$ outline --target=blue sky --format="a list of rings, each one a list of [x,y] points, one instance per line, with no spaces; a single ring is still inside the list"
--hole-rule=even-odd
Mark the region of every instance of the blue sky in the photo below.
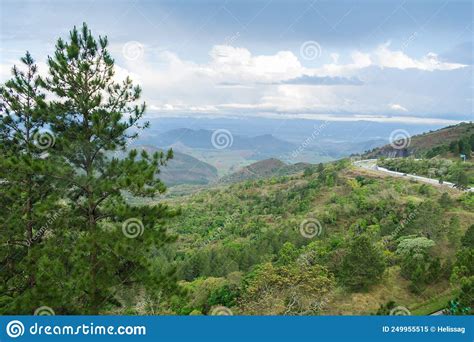
[[[108,36],[117,65],[117,79],[129,73],[143,87],[149,116],[254,116],[278,118],[309,118],[347,121],[363,119],[382,122],[449,123],[472,119],[473,107],[473,13],[471,1],[375,1],[284,1],[280,0],[250,1],[5,1],[1,2],[0,77],[3,82],[8,76],[10,67],[28,49],[37,60],[42,72],[46,72],[44,62],[47,55],[52,54],[56,38],[65,37],[72,26],[87,22],[94,33]]]

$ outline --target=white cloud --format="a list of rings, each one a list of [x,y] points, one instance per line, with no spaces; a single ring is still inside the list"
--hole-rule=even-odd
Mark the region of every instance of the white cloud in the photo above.
[[[369,67],[373,64],[371,57],[369,53],[365,53],[358,51],[353,51],[351,54],[351,63],[345,64],[338,64],[339,55],[335,59],[333,55],[333,63],[323,65],[321,68],[311,70],[307,70],[307,73],[312,75],[337,77],[342,76],[353,76],[358,70]]]
[[[142,85],[142,79],[140,75],[118,65],[115,65],[115,70],[114,79],[116,82],[120,82],[124,81],[127,77],[131,78],[135,84]]]
[[[332,63],[323,65],[320,69],[306,70],[306,73],[313,75],[326,76],[352,76],[362,69],[374,66],[381,68],[388,68],[404,70],[407,69],[416,69],[426,71],[448,71],[468,67],[465,64],[442,62],[435,53],[431,52],[420,59],[411,58],[402,51],[389,50],[390,42],[379,45],[374,51],[370,52],[353,51],[351,54],[351,62],[346,64],[338,64],[339,54],[331,54]]]
[[[465,65],[441,61],[435,54],[429,53],[421,58],[413,58],[400,51],[390,50],[390,43],[377,46],[370,51],[351,51],[348,57],[336,52],[329,52],[327,56],[329,63],[314,67],[307,67],[292,51],[278,51],[274,54],[256,55],[246,48],[227,45],[215,45],[209,52],[208,61],[198,62],[185,59],[170,51],[144,46],[144,53],[138,60],[120,59],[122,48],[117,47],[119,62],[116,69],[116,79],[122,79],[127,75],[143,87],[149,110],[156,113],[184,113],[222,115],[265,115],[269,113],[295,115],[320,115],[317,113],[365,113],[375,120],[374,114],[393,113],[404,117],[410,114],[446,113],[458,109],[457,113],[465,112],[463,104],[456,100],[456,96],[469,96],[461,91],[464,87],[458,70],[463,69]],[[439,103],[442,85],[453,81],[458,83],[458,88],[449,99]],[[413,69],[423,71],[419,82],[419,72],[413,73]],[[0,75],[4,77],[4,67]],[[396,95],[397,103],[392,103]]]
[[[5,82],[13,77],[12,73],[12,69],[15,64],[17,69],[21,71],[26,72],[27,68],[20,60],[8,60],[4,63],[0,63],[0,82]],[[48,65],[46,63],[42,62],[35,61],[37,68],[38,75],[45,77],[47,76]]]
[[[337,64],[340,56],[339,55],[338,53],[331,53],[330,56],[334,64]]]
[[[362,70],[372,66],[383,68],[395,68],[399,69],[416,68],[429,71],[438,70],[453,70],[465,66],[460,64],[440,62],[435,55],[429,54],[420,61],[410,58],[402,52],[389,50],[388,44],[378,46],[373,52],[353,51],[350,56],[351,61],[345,64],[338,62],[340,58],[338,53],[331,53],[332,62],[316,68],[306,68],[292,51],[280,51],[272,55],[253,55],[248,49],[226,45],[215,45],[209,53],[210,61],[206,63],[200,63],[184,60],[170,51],[160,51],[153,59],[136,61],[126,61],[125,69],[137,74],[136,78],[147,83],[151,87],[166,87],[171,88],[178,83],[180,87],[192,87],[193,91],[197,91],[197,86],[210,86],[220,88],[247,88],[259,84],[275,84],[304,76],[315,77],[352,77]]]
[[[418,60],[410,57],[401,51],[394,51],[389,49],[390,42],[378,46],[378,47],[374,53],[377,65],[383,68],[384,67],[402,69],[416,69],[428,71],[441,70],[453,70],[466,67],[466,65],[455,63],[449,63],[440,61],[436,53],[431,52]]]
[[[212,48],[210,55],[212,60],[209,65],[204,68],[208,71],[208,75],[215,77],[223,82],[276,82],[300,76],[304,69],[296,56],[291,51],[280,51],[273,55],[262,55],[252,56],[249,50],[242,48],[238,48],[227,45],[217,45]]]
[[[325,64],[320,67],[312,68],[306,68],[292,51],[279,51],[272,55],[254,55],[246,48],[223,45],[215,45],[209,53],[210,58],[209,62],[200,64],[185,60],[170,51],[162,51],[156,56],[159,68],[143,61],[126,61],[126,67],[138,74],[140,78],[148,78],[153,85],[167,85],[184,82],[188,85],[193,84],[208,83],[214,86],[232,88],[253,86],[255,84],[262,84],[277,83],[304,76],[317,77],[351,77],[358,74],[361,70],[372,67],[399,69],[417,69],[426,71],[445,70],[453,70],[465,67],[463,64],[442,62],[435,54],[430,53],[418,60],[410,57],[401,51],[394,51],[389,49],[389,42],[379,46],[370,52],[354,51],[350,53],[350,63],[339,63],[340,57],[339,53],[330,53],[332,63]]]
[[[0,64],[0,82],[3,82],[9,79],[11,75],[11,64]]]
[[[314,115],[318,113],[363,113],[371,115],[395,112],[404,116],[416,113],[424,116],[431,113],[443,114],[459,107],[462,113],[465,107],[454,98],[439,104],[440,79],[460,80],[459,75],[451,74],[450,70],[462,69],[464,65],[439,61],[436,56],[430,54],[419,60],[412,58],[401,52],[390,50],[389,45],[384,43],[369,52],[351,51],[349,62],[342,63],[343,58],[337,52],[330,55],[332,62],[318,67],[306,67],[292,51],[280,51],[270,55],[253,55],[248,49],[226,45],[216,45],[209,51],[209,61],[198,63],[183,59],[169,51],[157,51],[153,54],[145,53],[146,58],[139,62],[127,61],[126,68],[137,75],[144,88],[144,94],[151,110],[162,113],[192,113],[196,115],[262,115],[270,113],[296,115]],[[295,80],[313,80],[328,78],[334,82],[295,82]],[[413,68],[423,71],[424,78],[412,72]],[[402,104],[392,103],[395,95]],[[361,82],[346,82],[354,78]]]
[[[390,109],[391,109],[395,111],[407,112],[408,110],[406,108],[399,104],[391,104],[389,105]]]
[[[173,112],[182,113],[183,111],[188,112],[199,112],[210,113],[218,111],[218,108],[215,106],[197,106],[179,105],[165,104],[163,105],[151,105],[150,104],[149,109],[153,111],[166,112]]]

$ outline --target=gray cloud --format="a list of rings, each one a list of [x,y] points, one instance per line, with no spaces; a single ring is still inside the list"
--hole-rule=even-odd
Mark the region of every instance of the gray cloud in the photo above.
[[[304,75],[299,77],[287,80],[280,82],[280,84],[308,85],[325,85],[329,86],[336,85],[351,85],[358,86],[365,84],[359,78],[355,77],[349,77],[351,78],[343,77],[331,77],[327,76],[325,77]]]
[[[276,82],[261,82],[253,83],[252,86],[259,85],[320,85],[327,86],[342,85],[346,85],[359,86],[365,83],[357,77],[342,77],[318,76],[302,75],[302,76],[294,78]],[[249,84],[236,82],[221,82],[217,85],[224,87],[242,87],[249,86]]]

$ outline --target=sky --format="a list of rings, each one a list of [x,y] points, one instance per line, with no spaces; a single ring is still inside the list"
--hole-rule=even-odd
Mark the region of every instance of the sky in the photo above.
[[[142,86],[150,117],[233,117],[252,116],[289,119],[294,118],[345,121],[363,120],[420,124],[448,124],[473,120],[473,1],[437,0],[411,1],[386,0],[322,1],[243,0],[239,1],[100,1],[18,1],[0,0],[0,81],[6,81],[11,67],[28,49],[37,61],[41,72],[46,73],[46,57],[54,53],[54,45],[58,37],[66,38],[71,27],[87,22],[94,35],[108,35],[112,55],[116,62],[117,80],[129,74],[134,81]]]

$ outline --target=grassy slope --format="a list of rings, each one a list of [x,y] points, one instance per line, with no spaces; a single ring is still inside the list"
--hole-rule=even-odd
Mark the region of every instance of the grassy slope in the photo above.
[[[324,232],[320,238],[323,243],[336,239],[345,240],[348,236],[348,230],[358,219],[375,217],[381,205],[401,219],[406,213],[407,202],[420,203],[428,199],[436,201],[444,190],[430,186],[430,195],[420,193],[420,184],[403,180],[380,176],[369,171],[350,168],[340,172],[336,186],[323,185],[312,189],[318,173],[306,178],[299,174],[288,177],[270,179],[236,184],[193,195],[181,202],[183,206],[183,214],[172,223],[172,229],[180,234],[179,250],[180,255],[191,254],[198,250],[231,244],[234,248],[241,249],[265,238],[270,231],[281,236],[286,236],[297,246],[302,246],[312,241],[297,237],[299,222],[309,215],[313,215],[323,222]],[[329,303],[323,312],[327,314],[371,314],[383,303],[392,300],[411,309],[418,314],[426,314],[443,306],[453,290],[445,278],[429,286],[420,294],[413,294],[408,288],[409,282],[400,276],[398,264],[387,269],[381,282],[364,293],[349,293],[340,286],[335,290]],[[472,209],[459,200],[466,195],[456,190],[449,190],[450,195],[455,201],[454,206],[444,212],[443,220],[446,225],[451,216],[459,216],[462,233],[474,220]],[[454,258],[456,247],[445,238],[441,238],[437,241],[436,252],[445,260]],[[364,190],[352,188],[347,182],[360,175],[369,180],[369,184],[363,186]],[[363,209],[354,202],[360,193],[364,193]],[[275,254],[267,255],[263,259],[275,260]],[[203,277],[214,276],[225,278],[229,275],[209,275]],[[258,222],[259,228],[253,228]],[[239,270],[244,273],[248,270]]]
[[[411,154],[415,153],[420,156],[433,148],[444,145],[449,145],[450,141],[458,140],[464,136],[469,136],[474,133],[474,123],[461,123],[461,124],[450,126],[431,132],[421,134],[410,137],[410,142],[407,148],[408,153]],[[397,152],[401,152],[396,150],[389,144],[380,147],[374,149],[363,156],[365,158],[375,158],[381,156],[388,156],[392,153]],[[459,160],[459,156],[447,156],[445,157],[451,157]]]

